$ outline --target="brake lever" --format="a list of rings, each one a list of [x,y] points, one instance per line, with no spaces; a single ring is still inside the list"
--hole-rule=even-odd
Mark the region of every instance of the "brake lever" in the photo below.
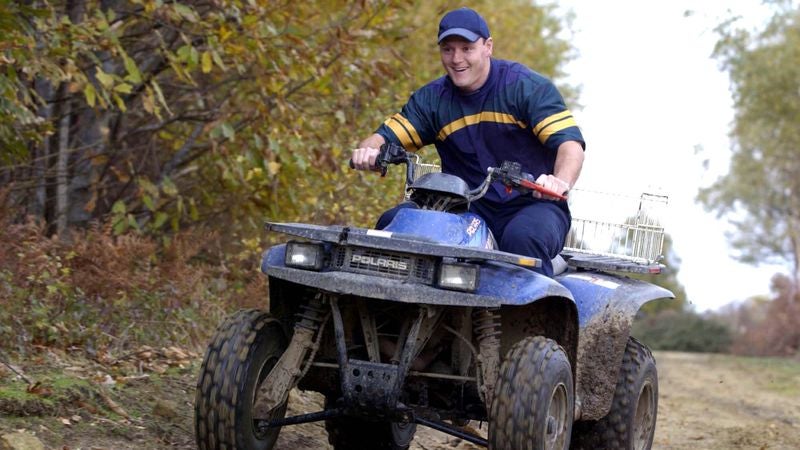
[[[521,187],[525,189],[536,191],[540,193],[563,201],[567,200],[567,192],[559,193],[546,188],[526,178],[526,174],[521,171],[521,166],[518,162],[504,161],[500,168],[496,168],[491,171],[491,175],[493,179],[501,181],[509,191],[515,186]]]

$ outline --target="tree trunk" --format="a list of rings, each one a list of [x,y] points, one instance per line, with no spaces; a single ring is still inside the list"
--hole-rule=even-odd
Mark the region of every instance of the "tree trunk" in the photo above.
[[[69,229],[69,187],[70,183],[69,168],[71,134],[70,133],[72,114],[71,96],[67,84],[62,83],[60,90],[61,112],[58,127],[58,143],[56,169],[56,232],[60,239],[69,239],[68,233]],[[66,11],[73,25],[82,22],[85,8],[84,0],[68,0],[66,4]]]
[[[58,128],[58,149],[56,167],[56,233],[62,239],[68,238],[68,207],[69,180],[68,171],[69,167],[70,133],[71,105],[68,97],[66,85],[62,85],[62,102],[61,117]]]

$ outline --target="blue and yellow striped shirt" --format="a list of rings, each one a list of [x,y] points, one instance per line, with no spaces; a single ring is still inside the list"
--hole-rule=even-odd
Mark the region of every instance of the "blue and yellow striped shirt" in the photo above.
[[[518,63],[492,58],[489,79],[478,91],[464,94],[445,75],[414,92],[400,112],[387,119],[376,131],[388,141],[400,144],[408,150],[415,151],[426,145],[435,144],[442,162],[442,171],[462,177],[472,188],[481,183],[486,175],[486,169],[507,160],[520,162],[524,170],[536,176],[553,173],[557,151],[560,144],[571,139],[586,147],[582,135],[571,113],[566,107],[562,97],[550,80]],[[499,185],[487,193],[486,199],[505,203],[517,195],[508,194]]]

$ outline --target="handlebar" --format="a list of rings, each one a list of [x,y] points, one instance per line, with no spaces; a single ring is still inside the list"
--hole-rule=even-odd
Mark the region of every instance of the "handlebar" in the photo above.
[[[474,201],[484,196],[492,182],[499,181],[510,191],[515,188],[523,193],[535,191],[562,201],[567,201],[567,192],[559,193],[543,187],[535,182],[532,174],[521,171],[521,166],[518,162],[504,161],[499,168],[489,166],[487,177],[482,184],[469,192],[469,201]],[[387,174],[388,164],[406,164],[406,184],[410,186],[414,179],[414,165],[409,154],[402,146],[392,143],[386,143],[381,145],[379,153],[376,159],[376,167],[380,172],[382,177]],[[351,169],[356,168],[351,158],[348,163]]]

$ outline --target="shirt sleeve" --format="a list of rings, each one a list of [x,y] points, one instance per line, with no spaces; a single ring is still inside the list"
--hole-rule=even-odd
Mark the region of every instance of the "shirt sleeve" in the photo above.
[[[435,136],[431,120],[432,105],[430,101],[426,101],[426,92],[424,88],[413,94],[400,112],[389,117],[375,132],[380,135],[389,142],[400,144],[408,151],[416,151],[429,144],[433,143]]]
[[[561,143],[572,140],[578,141],[585,150],[585,142],[581,132],[571,112],[566,106],[563,98],[551,81],[547,80],[534,87],[523,103],[526,115],[529,119],[533,132],[541,143],[552,150],[557,150]]]

